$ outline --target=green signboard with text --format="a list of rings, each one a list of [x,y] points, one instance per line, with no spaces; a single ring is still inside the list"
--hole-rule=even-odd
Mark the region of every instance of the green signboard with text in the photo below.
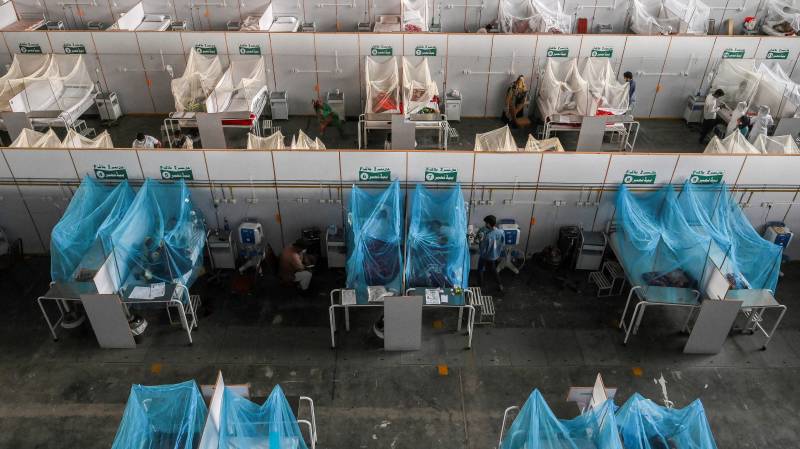
[[[689,179],[690,183],[695,184],[721,184],[724,175],[724,171],[708,170],[694,170],[691,175]]]
[[[725,59],[743,59],[745,54],[745,50],[743,49],[729,49],[731,48],[723,50],[722,58]]]
[[[74,43],[63,43],[63,47],[65,54],[86,54],[86,48],[84,44]]]
[[[41,54],[43,53],[40,45],[38,43],[20,42],[19,47],[20,53],[25,54]]]
[[[611,58],[613,54],[613,48],[605,47],[594,47],[591,51],[590,56],[600,58]]]
[[[216,46],[212,44],[195,44],[194,48],[198,54],[205,55],[217,55],[218,53]]]
[[[375,45],[371,47],[370,55],[375,56],[393,56],[393,47],[384,45]]]
[[[766,59],[771,60],[787,60],[789,56],[789,49],[769,49],[766,55]]]
[[[261,56],[261,48],[259,45],[251,44],[239,44],[239,55],[254,55]]]
[[[433,46],[417,46],[415,49],[415,56],[436,56],[437,54],[437,48]]]
[[[364,181],[391,181],[391,170],[387,167],[365,167],[363,166],[359,168],[359,180]]]
[[[457,178],[457,169],[453,168],[433,167],[427,167],[425,170],[425,182],[456,182]]]
[[[551,47],[547,49],[547,57],[555,57],[564,58],[568,57],[569,53],[569,49],[564,47]]]
[[[128,179],[126,168],[122,166],[117,165],[105,164],[93,164],[93,170],[97,179],[106,180],[121,180]]]
[[[187,166],[167,165],[161,165],[160,168],[161,178],[164,180],[179,180],[181,179],[189,181],[193,180],[193,173],[191,167]]]
[[[656,171],[648,170],[627,170],[623,178],[623,184],[631,184],[635,185],[648,184],[655,184],[656,176]]]

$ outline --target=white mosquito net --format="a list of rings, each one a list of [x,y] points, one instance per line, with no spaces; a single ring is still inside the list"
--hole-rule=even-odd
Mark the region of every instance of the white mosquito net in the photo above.
[[[403,71],[403,107],[406,115],[423,112],[431,112],[422,110],[428,108],[432,109],[434,112],[438,112],[439,108],[438,103],[433,99],[439,95],[438,86],[431,76],[427,58],[423,58],[416,66],[409,60],[403,57],[402,61]]]
[[[484,133],[479,133],[475,135],[475,140],[474,151],[516,152],[519,150],[507,124],[506,126]]]
[[[499,20],[502,31],[506,33],[570,33],[572,29],[572,16],[564,12],[559,0],[501,0],[499,8]]]
[[[228,111],[246,111],[254,109],[256,99],[267,91],[267,82],[264,58],[259,56],[240,60],[233,60],[228,68],[218,81],[213,91],[206,100],[206,112],[210,113]]]
[[[67,148],[114,148],[114,146],[110,134],[105,130],[94,138],[85,137],[73,129],[69,129],[65,138],[62,142],[62,147]]]
[[[591,99],[596,100],[597,108],[611,114],[616,115],[622,114],[628,110],[629,104],[629,84],[617,82],[616,75],[608,58],[586,58],[581,76],[586,81]]]
[[[630,5],[629,16],[631,31],[638,34],[672,34],[676,33],[699,34],[706,34],[706,28],[710,14],[710,8],[699,0],[632,0]]]
[[[750,105],[759,87],[761,75],[756,72],[753,60],[741,60],[723,59],[719,64],[711,84],[711,92],[721,88],[724,92],[724,96],[720,99],[733,110],[739,102],[744,102]]]
[[[56,134],[52,129],[48,129],[45,133],[38,132],[28,128],[24,128],[18,137],[10,144],[9,148],[61,148],[61,142]]]
[[[771,67],[763,63],[758,66],[757,72],[761,79],[753,99],[754,106],[766,105],[770,107],[771,114],[776,118],[792,117],[797,113],[800,108],[800,85],[791,80],[778,63],[776,63]]]
[[[50,64],[50,55],[39,54],[27,55],[15,54],[11,64],[6,74],[0,77],[0,111],[10,111],[11,109],[9,102],[12,98],[24,89],[26,80],[48,78],[56,73],[45,74],[46,70],[57,70],[58,66]]]
[[[9,101],[11,108],[14,112],[58,112],[60,117],[70,124],[90,106],[94,90],[94,85],[82,55],[58,55],[52,54],[47,67],[35,76],[26,77],[23,82],[24,88]]]
[[[292,138],[291,149],[294,150],[324,150],[327,148],[325,146],[319,138],[313,139],[302,131],[303,130],[298,130],[297,136]]]
[[[775,136],[768,136],[764,134],[760,134],[752,145],[763,154],[777,155],[784,154],[800,154],[797,143],[791,135]]]
[[[553,151],[558,152],[562,152],[565,150],[561,144],[559,139],[555,137],[542,140],[538,140],[533,137],[534,136],[529,134],[528,139],[524,148],[524,152],[546,152]]]
[[[189,56],[185,71],[182,76],[171,81],[171,88],[177,112],[191,111],[196,112],[202,112],[205,106],[205,101],[216,85],[223,72],[222,65],[218,56],[201,55],[193,48]]]
[[[704,151],[705,154],[761,154],[763,153],[754,147],[741,132],[735,132],[721,140],[716,136],[713,137],[706,147]]]
[[[558,61],[549,57],[543,72],[537,95],[537,105],[542,118],[546,119],[555,114],[588,115],[594,115],[594,108],[590,99],[588,85],[579,72],[576,58]]]
[[[778,0],[767,0],[764,9],[765,13],[763,19],[762,26],[762,30],[766,35],[780,36],[784,36],[796,34],[800,29],[800,8],[789,3]]]
[[[276,132],[266,137],[260,137],[250,133],[248,135],[247,149],[276,150],[285,150],[284,135],[279,131]]]
[[[366,98],[365,113],[399,113],[400,99],[399,72],[396,58],[392,57],[383,62],[378,62],[370,57],[366,57],[365,65],[366,87]]]
[[[429,31],[428,25],[430,21],[428,2],[427,0],[402,0],[401,4],[402,6],[401,14],[403,31],[408,32],[425,32]]]

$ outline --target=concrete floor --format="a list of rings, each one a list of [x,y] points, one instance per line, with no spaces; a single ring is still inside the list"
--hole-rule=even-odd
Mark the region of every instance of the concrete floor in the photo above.
[[[642,120],[634,151],[639,152],[667,152],[671,153],[692,152],[702,152],[706,147],[697,143],[699,132],[696,126],[689,127],[681,120],[665,120]],[[319,136],[329,149],[357,149],[357,118],[344,123],[344,137],[335,129],[328,129],[324,136],[320,136],[317,122],[314,117],[302,116],[274,122],[275,126],[279,126],[286,137],[287,145],[291,140],[291,136],[301,130],[313,138]],[[114,126],[108,128],[116,147],[129,146],[135,137],[136,133],[141,131],[161,139],[160,128],[166,116],[150,115],[146,116],[125,116]],[[486,118],[484,119],[465,119],[459,122],[451,122],[451,126],[458,131],[460,138],[448,144],[450,150],[470,150],[474,148],[475,134],[489,131],[505,125],[498,119]],[[246,130],[231,130],[227,135],[230,148],[246,148]],[[418,148],[435,148],[437,135],[433,132],[420,132],[418,136]],[[368,148],[382,149],[386,133],[382,131],[370,131]],[[566,150],[575,150],[578,133],[570,132],[558,134]],[[535,133],[535,129],[516,129],[511,131],[519,147],[524,147],[529,133]],[[97,120],[88,119],[87,124],[100,132],[105,127]],[[615,150],[619,145],[604,143],[603,150]]]
[[[446,448],[489,449],[496,446],[503,409],[522,403],[534,388],[540,389],[558,417],[575,417],[577,408],[564,400],[569,386],[590,386],[599,371],[610,386],[619,388],[616,404],[621,404],[635,391],[660,402],[662,388],[653,381],[664,375],[669,399],[679,407],[702,398],[719,448],[795,448],[800,437],[800,316],[797,312],[800,283],[800,263],[785,264],[777,295],[790,308],[781,329],[766,351],[760,351],[760,336],[738,335],[729,339],[720,355],[691,357],[680,353],[686,337],[677,332],[683,316],[658,310],[648,311],[639,334],[625,347],[616,325],[625,297],[596,299],[585,282],[585,273],[569,273],[577,288],[562,289],[530,263],[519,276],[503,273],[507,293],[497,299],[497,326],[477,329],[472,350],[464,350],[465,337],[455,332],[456,313],[425,313],[423,350],[417,352],[385,353],[369,329],[378,311],[354,311],[351,332],[339,331],[339,348],[331,350],[327,318],[328,290],[344,285],[343,272],[323,272],[315,277],[312,294],[302,296],[278,286],[272,277],[261,278],[248,295],[231,294],[229,280],[210,286],[203,277],[192,289],[205,300],[199,329],[190,348],[181,330],[167,326],[164,313],[147,314],[151,324],[143,344],[135,350],[99,350],[89,330],[66,332],[59,342],[52,342],[33,299],[46,290],[49,277],[49,259],[35,256],[0,276],[0,380],[0,448],[110,448],[132,383],[161,384],[191,379],[210,384],[221,369],[229,383],[251,383],[255,396],[265,396],[279,382],[288,395],[304,394],[315,399],[320,448]],[[448,366],[447,376],[439,375],[439,364]]]

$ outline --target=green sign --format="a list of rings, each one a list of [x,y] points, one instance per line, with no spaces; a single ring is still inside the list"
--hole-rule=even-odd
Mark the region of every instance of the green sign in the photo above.
[[[722,181],[724,173],[723,171],[707,170],[694,170],[691,175],[689,179],[690,183],[695,184],[720,184]]]
[[[63,46],[65,54],[86,54],[86,49],[84,44],[72,43],[64,43]]]
[[[25,54],[43,54],[41,46],[37,43],[20,42],[19,47],[20,53]]]
[[[745,50],[743,49],[726,49],[723,51],[722,58],[725,59],[743,59],[745,54]]]
[[[239,55],[254,55],[261,56],[261,46],[254,44],[239,44]]]
[[[216,46],[212,44],[196,44],[194,47],[197,53],[203,55],[216,55],[218,54]]]
[[[161,178],[164,180],[179,180],[181,179],[190,181],[194,179],[193,174],[191,167],[187,166],[165,165],[160,165]]]
[[[591,51],[590,56],[600,58],[611,58],[613,53],[613,48],[605,47],[594,47]]]
[[[121,180],[128,179],[126,168],[122,166],[117,165],[101,164],[96,164],[92,166],[94,171],[96,179],[107,180]]]
[[[623,180],[623,184],[654,184],[656,179],[656,171],[638,170],[626,170]]]
[[[375,45],[371,47],[371,52],[370,52],[372,56],[393,56],[393,47],[384,45]]]
[[[365,167],[363,166],[359,168],[359,180],[364,181],[391,181],[391,173],[389,167]]]
[[[547,49],[547,57],[555,57],[564,58],[568,57],[569,53],[569,49],[565,47],[551,47]]]
[[[425,182],[456,182],[457,178],[457,169],[453,168],[446,168],[438,167],[440,168],[427,167],[425,170]]]
[[[789,56],[789,49],[769,49],[766,55],[766,59],[771,60],[787,60]]]
[[[437,54],[437,48],[433,46],[417,46],[415,49],[415,56],[436,56]]]

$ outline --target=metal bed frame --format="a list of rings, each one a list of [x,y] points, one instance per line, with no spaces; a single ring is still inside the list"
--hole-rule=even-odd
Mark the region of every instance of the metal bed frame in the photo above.
[[[391,119],[393,114],[386,113],[374,114],[368,114],[364,113],[359,115],[358,128],[358,149],[364,149],[368,143],[368,130],[391,130]],[[446,151],[448,144],[449,131],[450,127],[445,114],[439,114],[439,120],[413,120],[406,118],[407,120],[415,123],[418,130],[438,130],[438,147]]]

